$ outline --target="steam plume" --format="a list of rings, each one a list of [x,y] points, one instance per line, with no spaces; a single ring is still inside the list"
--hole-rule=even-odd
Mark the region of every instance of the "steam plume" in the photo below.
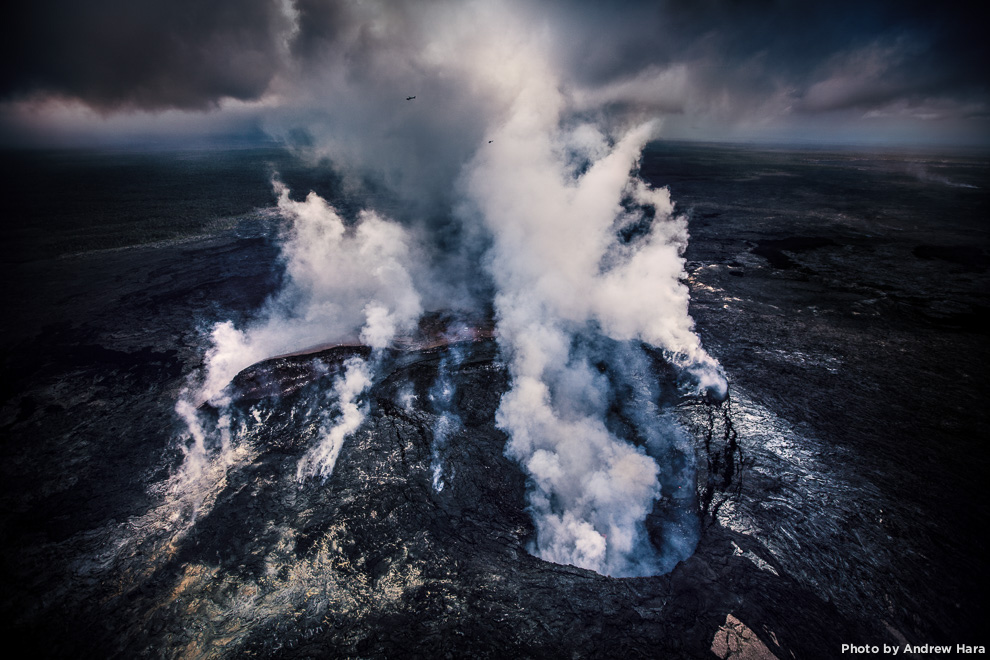
[[[508,360],[513,383],[498,409],[497,424],[511,436],[506,452],[523,466],[531,478],[529,500],[537,530],[533,551],[543,558],[615,575],[641,575],[656,572],[659,559],[646,539],[643,522],[661,493],[658,464],[644,450],[619,438],[605,426],[611,386],[592,362],[573,348],[582,337],[600,334],[618,341],[639,341],[654,345],[695,378],[698,389],[724,394],[726,384],[715,361],[702,349],[688,312],[688,290],[679,280],[683,272],[682,254],[688,237],[685,218],[674,215],[668,191],[653,189],[631,175],[643,145],[655,135],[655,124],[645,123],[626,131],[614,145],[595,126],[581,125],[568,131],[563,125],[565,100],[548,71],[524,78],[508,116],[493,134],[492,148],[479,153],[467,170],[466,192],[494,238],[489,265],[498,291],[495,299],[500,344]],[[630,228],[627,241],[619,237]]]
[[[673,423],[661,419],[644,346],[652,346],[683,372],[688,388],[721,398],[727,387],[718,364],[703,350],[689,314],[682,255],[688,239],[686,218],[677,215],[667,189],[654,189],[635,175],[643,145],[658,135],[657,122],[598,111],[623,89],[580,92],[554,64],[554,43],[513,4],[468,3],[443,19],[447,30],[437,31],[400,13],[357,33],[376,47],[359,49],[361,66],[351,72],[332,68],[322,74],[340,94],[332,103],[314,91],[308,98],[315,104],[327,100],[336,109],[321,130],[321,114],[300,109],[300,117],[317,155],[327,155],[355,180],[378,177],[400,202],[401,225],[365,210],[350,228],[326,201],[312,193],[302,202],[292,200],[284,185],[275,183],[279,209],[290,224],[283,245],[287,286],[243,329],[226,322],[214,326],[201,398],[223,404],[225,386],[238,371],[263,358],[336,341],[360,341],[380,350],[414,325],[427,299],[440,306],[449,291],[474,292],[476,307],[495,309],[500,347],[512,376],[495,421],[509,436],[506,451],[530,476],[528,497],[537,532],[531,551],[541,557],[614,575],[646,575],[664,571],[693,551],[697,521],[680,506],[668,507],[659,553],[648,537],[644,519],[693,483],[691,449]],[[321,441],[298,464],[297,477],[330,475],[346,437],[358,429],[367,411],[360,399],[371,385],[376,363],[350,360],[328,394]],[[395,94],[396,70],[417,88],[416,100],[398,110],[383,100]],[[436,428],[433,462],[437,490],[444,481],[441,453],[450,428]],[[434,405],[446,420],[450,402],[434,394]],[[483,278],[469,256],[484,254]],[[397,26],[403,27],[402,39],[382,38]],[[636,392],[637,412],[622,397]]]
[[[370,386],[381,349],[390,345],[398,332],[410,330],[421,313],[420,299],[407,268],[416,264],[407,230],[371,211],[361,211],[354,226],[347,227],[337,211],[312,191],[302,203],[291,199],[288,188],[276,179],[272,184],[278,197],[278,209],[289,224],[283,236],[282,253],[286,274],[286,286],[264,306],[259,318],[241,330],[228,321],[216,324],[212,330],[203,381],[194,394],[186,392],[175,409],[188,428],[181,479],[199,488],[199,481],[214,462],[222,468],[230,449],[229,416],[222,415],[217,429],[221,440],[218,454],[211,457],[207,431],[193,401],[208,401],[223,408],[228,402],[226,388],[234,376],[243,369],[266,358],[324,344],[360,342],[375,349],[370,362],[354,356],[344,364],[344,372],[336,379],[320,417],[321,439],[299,462],[296,478],[329,477],[345,439],[359,427],[368,411],[359,398]]]
[[[327,398],[328,409],[335,403],[339,408],[338,418],[332,422],[325,418],[322,440],[300,460],[297,469],[297,479],[302,480],[308,477],[320,476],[325,479],[332,472],[345,439],[355,432],[363,421],[367,413],[367,406],[359,404],[358,397],[366,391],[372,383],[372,374],[368,362],[358,357],[353,357],[345,362],[345,373],[335,381],[332,392]]]
[[[283,241],[282,252],[288,281],[283,290],[268,303],[257,321],[240,330],[229,322],[217,324],[212,331],[212,347],[207,356],[207,375],[200,392],[201,399],[222,400],[222,390],[239,371],[266,358],[324,344],[360,341],[376,349],[387,347],[398,331],[410,331],[421,313],[420,299],[409,270],[417,264],[409,234],[402,226],[389,221],[372,211],[361,211],[354,227],[347,227],[335,209],[312,191],[302,203],[292,200],[286,186],[276,180],[273,185],[278,197],[278,208],[290,224]]]

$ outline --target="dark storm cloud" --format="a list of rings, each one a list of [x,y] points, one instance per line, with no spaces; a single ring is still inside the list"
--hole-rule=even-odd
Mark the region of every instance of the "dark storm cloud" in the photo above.
[[[203,108],[223,98],[253,99],[262,94],[281,65],[280,40],[289,23],[275,0],[95,0],[84,2],[69,0],[31,0],[7,17],[0,74],[0,93],[5,97],[52,94],[79,99],[98,109],[132,108]]]
[[[591,86],[638,73],[648,66],[686,66],[694,107],[721,104],[730,116],[763,104],[769,94],[786,94],[796,111],[815,112],[874,107],[900,99],[917,100],[934,96],[945,97],[959,103],[986,102],[988,54],[977,17],[962,2],[954,5],[902,2],[819,2],[758,0],[749,2],[722,0],[676,0],[669,2],[628,2],[617,7],[611,4],[558,2],[550,10],[562,16],[567,33],[561,40],[561,61],[578,79]]]
[[[137,0],[133,2],[43,0],[27,4],[7,21],[0,72],[0,100],[59,98],[76,100],[104,112],[122,109],[209,108],[228,98],[251,101],[273,91],[307,133],[331,113],[370,114],[390,94],[441,93],[473,111],[480,100],[453,89],[445,66],[422,56],[464,17],[493,16],[495,21],[472,26],[480,40],[523,24],[544,31],[552,45],[549,55],[562,84],[573,89],[577,108],[621,116],[638,113],[681,114],[696,122],[726,125],[786,116],[811,118],[844,113],[858,118],[900,113],[923,118],[984,117],[990,104],[984,73],[990,64],[978,17],[964,5],[890,1],[694,0],[595,2],[588,0],[489,3],[316,0]],[[343,95],[371,93],[365,100],[343,99]],[[499,14],[520,16],[520,21],[501,21]],[[472,124],[467,111],[455,120]],[[396,121],[391,115],[375,121]]]

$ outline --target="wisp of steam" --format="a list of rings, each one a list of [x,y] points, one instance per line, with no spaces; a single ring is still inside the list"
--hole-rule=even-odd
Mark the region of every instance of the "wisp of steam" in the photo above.
[[[511,4],[467,3],[438,31],[411,24],[397,46],[383,43],[369,66],[401,66],[421,89],[447,90],[450,96],[441,114],[410,114],[394,125],[451,143],[442,130],[460,131],[458,148],[437,148],[436,172],[450,172],[443,195],[411,154],[374,147],[354,157],[356,143],[381,146],[380,127],[360,113],[361,99],[382,100],[372,76],[328,74],[348,94],[334,123],[349,130],[316,132],[320,155],[330,155],[337,169],[367,178],[386,171],[400,183],[393,192],[418,214],[426,199],[449,206],[432,210],[451,221],[437,224],[406,217],[399,223],[366,209],[349,226],[325,199],[312,193],[299,202],[276,180],[278,209],[289,224],[281,243],[286,285],[245,328],[226,322],[213,326],[201,385],[178,406],[191,431],[187,463],[205,460],[206,450],[191,400],[226,404],[225,387],[239,371],[262,359],[325,344],[360,342],[375,349],[369,359],[350,358],[326,394],[319,438],[298,463],[296,476],[306,487],[312,477],[329,478],[346,439],[359,430],[369,407],[363,399],[377,377],[379,352],[413,329],[424,308],[437,307],[438,291],[485,291],[489,299],[472,301],[477,309],[494,309],[499,347],[511,378],[496,415],[496,425],[509,436],[505,451],[528,474],[528,505],[537,531],[529,551],[544,559],[622,577],[663,573],[694,550],[698,522],[685,499],[694,492],[693,452],[683,432],[658,409],[659,387],[649,356],[662,355],[695,393],[724,398],[727,385],[718,363],[703,350],[688,312],[689,292],[683,281],[688,221],[676,213],[668,190],[653,188],[635,175],[643,147],[659,133],[654,120],[616,121],[589,109],[589,97],[607,105],[609,94],[574,90],[555,72],[546,35],[509,11]],[[433,483],[439,497],[456,469],[443,462],[444,441],[458,422],[450,407],[450,374],[457,369],[454,352],[430,395],[440,421],[434,430]],[[483,256],[481,266],[445,270],[436,264],[460,263],[449,252]],[[651,539],[644,521],[652,514],[663,522],[661,540]],[[488,287],[470,287],[454,278],[486,278]],[[408,161],[416,176],[396,179],[395,171]],[[418,198],[408,182],[422,180],[426,191]],[[458,227],[459,243],[436,233]],[[428,98],[422,91],[410,105]]]
[[[456,365],[463,359],[460,348],[453,343],[444,358],[440,361],[436,380],[428,395],[431,406],[437,415],[433,430],[433,439],[431,451],[431,463],[432,487],[439,493],[455,475],[455,470],[444,463],[444,452],[450,438],[461,426],[461,419],[453,409],[455,391],[456,387],[450,373],[451,364]],[[459,338],[455,334],[450,339],[455,340]]]

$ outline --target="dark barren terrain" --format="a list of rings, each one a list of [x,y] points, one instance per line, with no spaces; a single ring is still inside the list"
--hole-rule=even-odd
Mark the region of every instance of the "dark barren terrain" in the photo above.
[[[686,267],[697,331],[729,376],[731,398],[722,404],[672,397],[667,410],[696,443],[698,491],[658,505],[646,526],[660,545],[663,506],[691,506],[702,519],[698,549],[667,576],[619,579],[542,561],[525,552],[534,527],[525,509],[525,475],[503,453],[505,438],[493,421],[508,376],[490,337],[458,344],[465,358],[451,367],[448,345],[392,351],[367,398],[371,414],[345,444],[329,481],[297,483],[294,468],[313,432],[311,414],[343,359],[363,348],[343,347],[262,362],[241,374],[232,385],[232,451],[193,487],[176,481],[183,426],[173,410],[188,376],[201,364],[210,322],[245,319],[279,286],[278,246],[268,178],[275,167],[294,190],[311,188],[338,204],[336,186],[274,150],[141,154],[5,154],[1,163],[10,186],[3,300],[3,391],[0,415],[0,619],[8,636],[43,657],[730,657],[825,658],[839,656],[841,644],[965,643],[986,646],[988,417],[987,328],[990,293],[988,228],[990,161],[983,155],[781,149],[654,143],[643,156],[642,177],[666,187],[691,228]],[[451,483],[439,492],[431,486],[431,436],[436,420],[427,395],[441,368],[449,370],[462,427],[444,447]]]

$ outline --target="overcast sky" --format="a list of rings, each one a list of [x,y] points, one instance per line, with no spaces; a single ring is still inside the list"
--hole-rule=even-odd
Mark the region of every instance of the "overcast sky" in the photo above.
[[[335,149],[362,148],[339,138],[345,131],[364,139],[375,126],[385,132],[416,131],[418,136],[400,138],[429,149],[440,133],[480,139],[498,116],[502,92],[492,92],[497,70],[476,60],[517,42],[534,56],[534,68],[550,67],[575,116],[585,114],[614,124],[649,115],[663,119],[662,136],[685,139],[964,144],[990,144],[990,95],[987,87],[988,51],[982,18],[967,3],[849,0],[824,2],[695,0],[607,2],[553,0],[540,2],[385,2],[376,0],[29,0],[5,18],[0,49],[0,141],[47,143],[154,139],[205,140],[215,136],[265,137],[311,145],[333,142]]]

